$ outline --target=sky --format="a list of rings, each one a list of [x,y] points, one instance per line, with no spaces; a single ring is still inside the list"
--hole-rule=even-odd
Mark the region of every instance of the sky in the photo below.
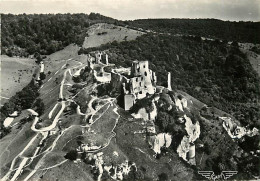
[[[129,20],[151,18],[211,18],[234,21],[260,21],[260,0],[0,0],[0,13],[7,13],[18,14],[25,13],[29,14],[38,13],[85,13],[89,14],[91,12],[99,13],[106,16],[121,20]]]

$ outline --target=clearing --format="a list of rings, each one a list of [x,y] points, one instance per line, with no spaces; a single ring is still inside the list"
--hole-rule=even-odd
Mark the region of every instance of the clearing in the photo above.
[[[89,28],[87,32],[88,36],[84,38],[86,39],[85,40],[83,44],[83,48],[97,47],[103,44],[104,44],[115,41],[119,42],[124,41],[128,41],[136,39],[139,36],[143,35],[144,33],[139,31],[123,27],[114,25],[113,24],[99,23],[100,24],[96,24],[90,27]]]

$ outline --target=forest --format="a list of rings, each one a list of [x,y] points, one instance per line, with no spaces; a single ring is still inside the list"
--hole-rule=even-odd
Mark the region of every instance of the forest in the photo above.
[[[141,28],[145,30],[151,30],[155,31],[159,33],[167,33],[187,35],[193,35],[210,38],[215,39],[220,39],[226,41],[232,41],[252,43],[260,43],[260,22],[241,22],[243,21],[237,22],[225,21],[214,19],[140,19],[138,20],[121,22],[131,27],[136,27]]]

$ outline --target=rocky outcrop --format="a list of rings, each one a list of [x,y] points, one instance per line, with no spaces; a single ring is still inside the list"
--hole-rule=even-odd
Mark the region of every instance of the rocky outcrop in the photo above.
[[[188,116],[184,115],[182,119],[180,119],[185,121],[185,129],[188,135],[185,135],[182,140],[180,144],[177,148],[177,152],[179,155],[179,156],[192,165],[196,165],[195,158],[195,154],[196,154],[195,150],[195,146],[194,142],[199,138],[200,134],[200,126],[198,121],[194,124],[193,124],[191,119]],[[187,154],[188,152],[188,156],[187,158]]]
[[[159,134],[152,136],[149,137],[148,140],[149,143],[156,154],[161,154],[161,148],[164,147],[168,148],[171,144],[172,140],[172,136],[170,134],[166,133],[159,133]]]
[[[189,137],[189,142],[193,142],[191,143],[195,142],[196,139],[199,138],[200,132],[200,126],[198,120],[194,125],[191,120],[188,116],[184,115],[185,123],[185,130],[186,130]]]
[[[184,159],[186,162],[187,160],[187,154],[189,151],[189,145],[190,145],[189,141],[189,137],[186,135],[185,135],[182,140],[180,144],[177,148],[177,152],[179,156],[180,157]]]
[[[186,110],[188,108],[188,104],[187,99],[183,98],[179,99],[178,97],[176,98],[175,99],[175,104],[177,108],[178,111],[182,111],[183,112],[185,108]]]
[[[9,115],[10,116],[6,118],[3,123],[4,127],[9,127],[14,120],[14,118],[18,116],[18,111],[14,111],[13,113]]]
[[[146,121],[150,120],[154,121],[157,115],[157,108],[154,102],[154,99],[152,102],[153,109],[154,110],[149,113],[147,112],[145,108],[141,108],[136,115],[134,112],[132,115],[133,117],[139,119],[137,118],[141,118],[145,120]]]
[[[135,169],[136,171],[137,169],[135,163],[131,163],[131,164],[126,160],[122,163],[116,164],[118,165],[114,165],[111,163],[107,163],[105,162],[103,156],[104,158],[103,152],[97,152],[99,153],[92,154],[92,153],[87,155],[86,160],[87,162],[92,163],[93,163],[92,168],[93,166],[93,170],[98,170],[97,180],[100,181],[104,172],[107,172],[111,179],[116,180],[123,180],[125,176],[127,176],[131,170]]]
[[[236,122],[229,117],[219,117],[223,122],[223,127],[227,132],[229,136],[233,139],[240,139],[246,135],[250,137],[252,137],[258,135],[259,135],[259,130],[256,128],[255,127],[251,130],[247,128],[239,126]]]

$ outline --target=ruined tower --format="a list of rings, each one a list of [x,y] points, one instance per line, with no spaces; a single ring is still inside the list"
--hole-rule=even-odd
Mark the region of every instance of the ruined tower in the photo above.
[[[99,52],[95,54],[96,58],[95,60],[97,61],[94,63],[98,63],[96,64],[100,63],[102,54]]]
[[[155,93],[156,89],[155,87],[157,79],[155,73],[151,70],[149,68],[149,62],[147,61],[133,61],[131,68],[127,70],[130,71],[127,77],[120,75],[124,79],[120,78],[117,78],[119,74],[117,73],[112,73],[112,80],[114,81],[111,81],[113,85],[118,84],[115,82],[120,82],[124,83],[123,86],[124,102],[124,106],[125,110],[129,110],[135,103],[137,99],[141,99],[146,97],[148,93],[149,94],[151,95]],[[124,80],[123,82],[120,80]]]
[[[108,55],[105,53],[101,55],[101,62],[104,64],[108,65],[109,64],[108,61]]]
[[[172,90],[171,85],[171,72],[168,72],[168,90]]]

